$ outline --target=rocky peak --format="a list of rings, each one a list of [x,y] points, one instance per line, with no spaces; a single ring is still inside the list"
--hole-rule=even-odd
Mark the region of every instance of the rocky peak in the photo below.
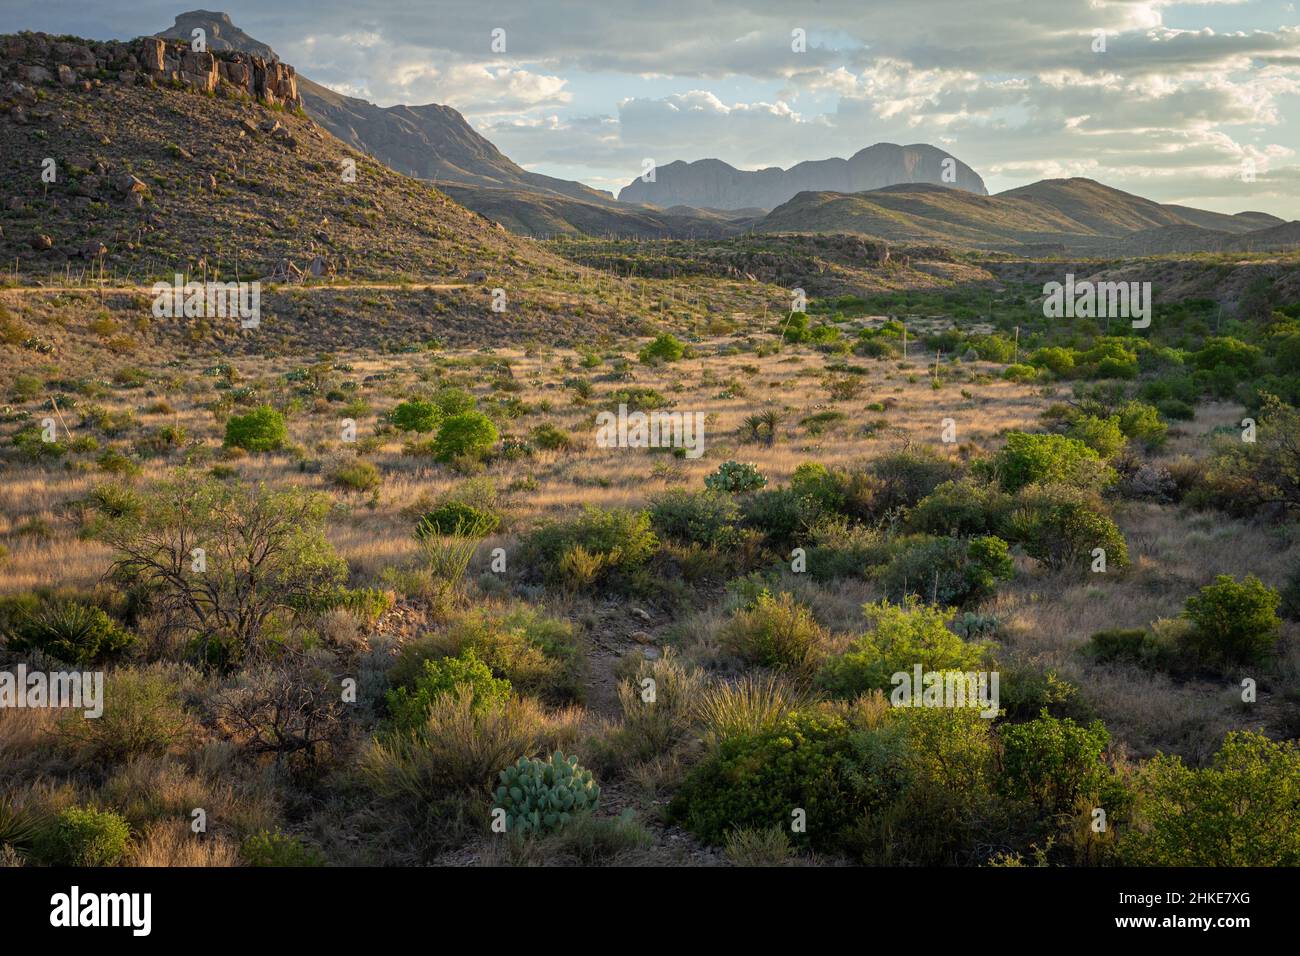
[[[268,61],[279,61],[279,56],[270,46],[255,39],[236,26],[227,13],[202,10],[195,10],[177,14],[173,26],[154,35],[166,39],[179,39],[188,43],[193,37],[195,28],[205,31],[208,49],[214,51],[237,51],[260,57]]]

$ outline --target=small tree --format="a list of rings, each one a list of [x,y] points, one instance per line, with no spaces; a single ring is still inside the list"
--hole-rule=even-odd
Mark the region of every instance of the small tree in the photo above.
[[[171,625],[187,630],[198,638],[203,659],[211,663],[233,663],[255,646],[271,619],[312,605],[345,577],[346,566],[323,536],[329,505],[327,496],[232,484],[182,473],[171,480],[159,483],[143,496],[140,510],[117,517],[104,517],[94,531],[115,553],[109,576],[119,584],[143,588]]]
[[[412,431],[418,433],[425,433],[434,431],[443,418],[442,410],[437,403],[417,400],[407,400],[396,406],[390,414],[389,419],[393,426],[402,431]]]
[[[1280,621],[1276,613],[1280,600],[1279,594],[1250,574],[1240,584],[1228,575],[1218,575],[1214,583],[1203,588],[1186,602],[1184,614],[1194,625],[1186,639],[1203,661],[1217,665],[1249,664],[1258,662],[1270,652],[1278,639]]]
[[[443,423],[434,442],[434,456],[441,461],[450,461],[456,458],[468,457],[477,459],[483,457],[498,440],[499,434],[494,424],[482,412],[466,411],[447,418]]]

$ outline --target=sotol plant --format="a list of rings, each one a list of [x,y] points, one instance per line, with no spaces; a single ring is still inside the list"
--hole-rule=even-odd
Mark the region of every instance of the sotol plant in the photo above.
[[[500,772],[500,784],[495,793],[496,806],[505,810],[508,832],[516,833],[547,832],[560,828],[576,815],[595,810],[598,804],[600,789],[593,781],[591,773],[579,765],[576,757],[566,757],[558,751],[547,759],[521,758],[513,765]]]

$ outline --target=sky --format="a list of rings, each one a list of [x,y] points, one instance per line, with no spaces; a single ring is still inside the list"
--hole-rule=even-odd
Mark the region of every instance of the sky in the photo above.
[[[460,110],[478,131],[524,168],[614,191],[640,175],[643,163],[717,158],[747,170],[851,154],[876,142],[932,143],[976,169],[993,193],[1045,178],[1085,176],[1153,199],[1227,212],[1254,210],[1300,219],[1300,0],[1031,0],[371,0],[219,0],[236,24],[319,84],[384,105],[446,103]],[[88,4],[83,0],[0,0],[0,33],[26,29],[122,40],[166,29],[185,7],[152,0]]]

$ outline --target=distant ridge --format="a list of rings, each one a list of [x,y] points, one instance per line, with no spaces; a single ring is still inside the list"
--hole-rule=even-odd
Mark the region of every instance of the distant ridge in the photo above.
[[[839,158],[802,162],[785,170],[775,167],[745,172],[714,158],[689,163],[678,161],[656,168],[653,183],[635,179],[618,193],[621,201],[647,203],[665,208],[678,205],[724,209],[756,208],[771,210],[804,191],[862,192],[899,184],[922,183],[950,187],[980,195],[988,195],[983,179],[969,166],[944,151],[926,144],[900,146],[890,143],[878,143],[860,150],[847,160]]]

